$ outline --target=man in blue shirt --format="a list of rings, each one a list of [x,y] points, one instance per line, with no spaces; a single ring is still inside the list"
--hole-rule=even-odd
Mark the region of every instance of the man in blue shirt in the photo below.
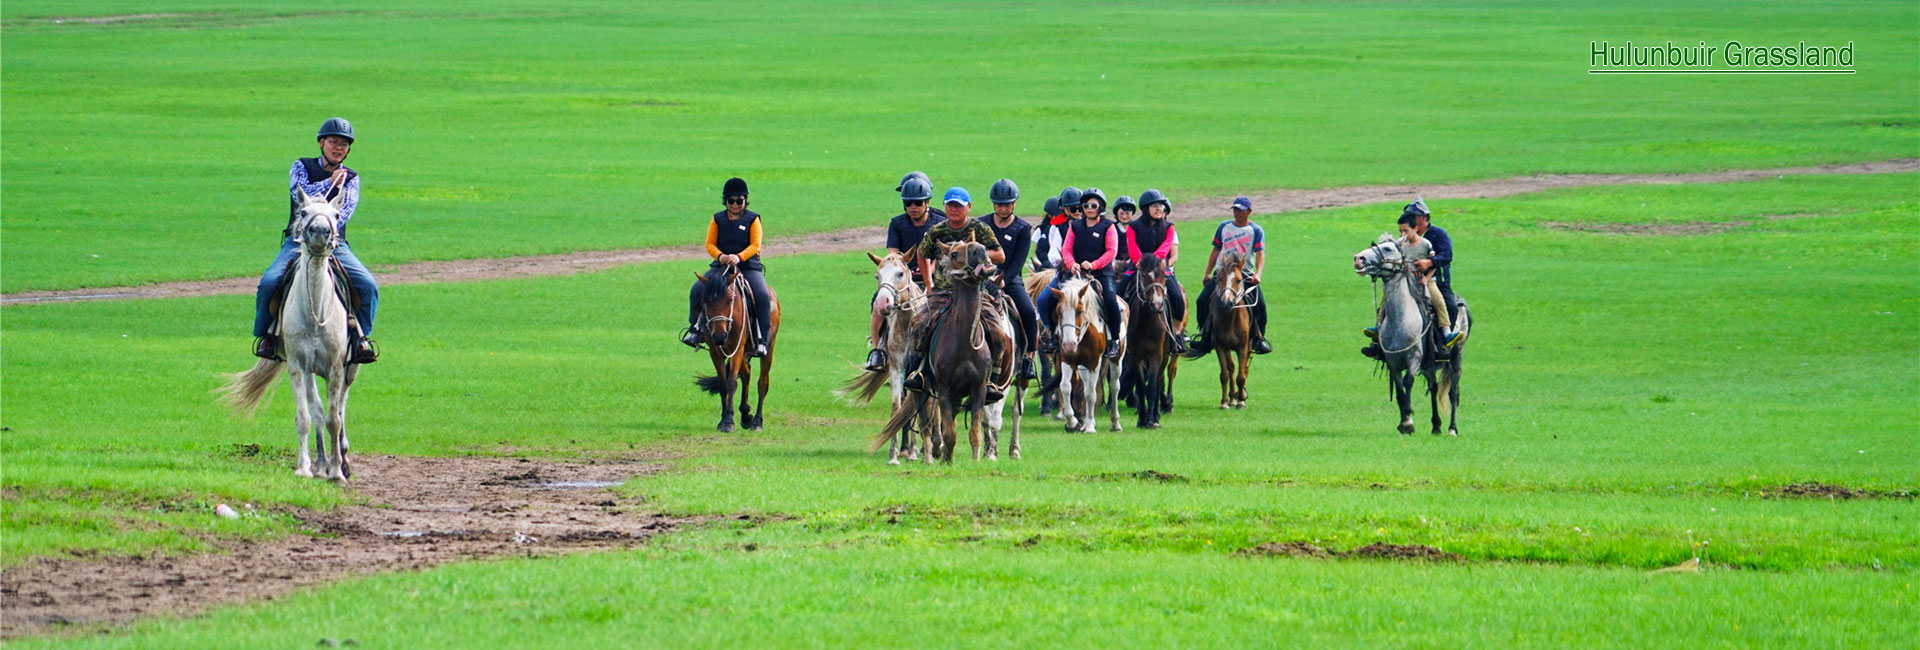
[[[277,337],[270,335],[274,321],[269,308],[277,297],[290,265],[299,254],[299,245],[290,234],[293,219],[299,215],[299,202],[290,195],[293,190],[330,199],[345,193],[338,224],[340,240],[332,253],[346,271],[347,280],[359,298],[358,308],[353,310],[349,323],[349,363],[372,363],[378,359],[369,337],[377,308],[378,288],[371,274],[349,248],[345,230],[357,207],[360,185],[357,173],[343,165],[355,140],[352,126],[345,118],[335,117],[324,122],[316,136],[320,149],[320,156],[297,159],[291,166],[289,198],[292,202],[287,229],[283,230],[281,251],[261,278],[256,291],[256,316],[253,333],[257,338],[255,355],[267,359],[280,359]]]
[[[1216,230],[1205,272],[1206,279],[1194,305],[1194,311],[1201,335],[1191,343],[1185,357],[1197,358],[1211,351],[1213,337],[1210,331],[1211,298],[1218,284],[1218,279],[1214,277],[1215,267],[1224,250],[1252,260],[1252,267],[1243,266],[1241,272],[1250,282],[1254,292],[1249,296],[1250,348],[1256,354],[1266,354],[1272,351],[1264,336],[1267,315],[1263,291],[1257,286],[1263,275],[1265,266],[1264,231],[1260,226],[1251,222],[1251,201],[1247,196],[1236,197],[1232,204],[1233,219],[1221,222]]]

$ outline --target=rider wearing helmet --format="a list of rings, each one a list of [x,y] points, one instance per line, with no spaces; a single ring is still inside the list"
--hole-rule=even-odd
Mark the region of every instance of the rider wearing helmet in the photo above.
[[[1048,256],[1057,254],[1056,238],[1052,236],[1052,232],[1065,221],[1061,216],[1059,196],[1049,196],[1043,205],[1043,219],[1041,224],[1035,228],[1031,265],[1035,272],[1055,267]]]
[[[764,277],[764,268],[760,259],[762,236],[761,216],[748,209],[749,189],[744,179],[733,177],[725,182],[722,193],[724,209],[714,214],[708,225],[705,248],[713,259],[706,277],[711,280],[729,264],[736,267],[749,284],[752,295],[750,314],[754,327],[751,333],[755,337],[751,356],[764,357],[767,353],[766,335],[770,330],[771,295]],[[704,339],[704,328],[701,320],[706,281],[695,281],[690,294],[689,328],[680,341],[696,348]]]
[[[1026,220],[1015,215],[1014,208],[1019,196],[1018,186],[1010,179],[1001,179],[993,184],[989,197],[993,205],[993,215],[985,220],[1004,252],[1004,261],[999,264],[1002,291],[1013,300],[1018,313],[1020,356],[1019,373],[1020,379],[1031,379],[1035,376],[1032,356],[1036,345],[1037,325],[1034,304],[1025,287],[1022,267],[1032,243],[1034,229]]]
[[[1178,257],[1178,239],[1174,225],[1169,219],[1171,208],[1170,200],[1158,189],[1148,189],[1141,194],[1139,202],[1145,209],[1144,215],[1127,229],[1126,244],[1128,259],[1137,268],[1142,258],[1148,256],[1159,257],[1166,272],[1169,305],[1168,313],[1171,323],[1182,323],[1186,317],[1186,303],[1183,289],[1175,276],[1174,265]],[[1172,333],[1175,352],[1185,352],[1188,335],[1183,331]],[[1133,276],[1130,272],[1120,280],[1122,294],[1131,288]],[[1116,201],[1116,214],[1122,204]]]
[[[378,287],[372,275],[352,252],[346,239],[345,228],[356,211],[360,185],[357,172],[343,165],[355,140],[353,126],[345,118],[335,117],[325,121],[315,136],[321,155],[311,158],[299,158],[291,166],[289,198],[292,202],[287,229],[283,230],[282,246],[278,255],[263,275],[256,292],[256,316],[253,333],[257,338],[255,355],[268,359],[281,359],[277,337],[272,334],[273,318],[270,313],[290,265],[298,255],[299,247],[291,232],[292,220],[299,215],[300,204],[290,193],[296,191],[329,199],[344,195],[338,225],[340,239],[332,254],[346,271],[347,280],[358,297],[358,307],[350,313],[348,363],[371,363],[377,360],[377,354],[369,337],[378,303]]]
[[[1100,287],[1102,300],[1102,318],[1111,330],[1118,331],[1120,309],[1115,291],[1112,264],[1119,254],[1119,233],[1113,221],[1105,217],[1106,198],[1096,189],[1091,189],[1077,197],[1081,218],[1068,222],[1060,248],[1062,271],[1048,288],[1056,288],[1069,273],[1080,273]],[[1053,308],[1052,290],[1042,295],[1040,308],[1044,319],[1048,316]],[[1121,346],[1108,345],[1104,354],[1109,358],[1117,358]],[[1049,336],[1045,350],[1052,353],[1054,343]],[[1055,325],[1049,322],[1049,331]]]
[[[932,323],[944,312],[951,298],[952,277],[945,269],[935,274],[935,263],[941,254],[942,246],[962,242],[980,243],[986,249],[988,258],[994,265],[1005,265],[1007,257],[991,227],[970,217],[971,199],[967,190],[956,186],[946,191],[943,201],[947,217],[928,230],[919,247],[919,270],[932,290],[928,295],[925,310],[915,317],[911,339],[913,343],[906,355],[907,376],[902,388],[921,392],[926,388],[921,372]],[[990,386],[988,393],[988,402],[1000,399]]]
[[[904,209],[902,213],[892,218],[887,229],[886,250],[888,254],[902,256],[911,268],[917,268],[913,255],[927,232],[947,216],[943,211],[929,206],[932,190],[930,179],[924,172],[913,171],[904,176],[897,187]],[[886,369],[886,356],[881,347],[881,330],[885,321],[880,311],[873,311],[870,317],[869,346],[865,369],[876,372]],[[922,283],[918,273],[909,273],[912,282]],[[877,290],[870,299],[870,305],[879,298]]]

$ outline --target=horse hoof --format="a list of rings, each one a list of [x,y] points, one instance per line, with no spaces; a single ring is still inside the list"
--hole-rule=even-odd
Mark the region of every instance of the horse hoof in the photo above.
[[[1224,402],[1219,405],[1219,410],[1227,410],[1231,408],[1231,404]]]
[[[1414,432],[1415,428],[1412,424],[1403,423],[1397,427],[1398,432],[1404,435],[1409,435]]]
[[[1458,433],[1457,429],[1450,428],[1446,433],[1447,436],[1454,437],[1458,437]]]
[[[294,476],[302,478],[312,478],[314,475],[311,470],[303,468],[294,470]]]
[[[716,427],[716,431],[723,433],[731,433],[735,431],[735,427],[729,423],[722,423]]]
[[[897,458],[890,458],[887,464],[892,466],[896,466],[901,464],[900,459],[896,457]]]
[[[1015,460],[1020,460],[1022,456],[1019,450],[1014,450],[1010,452],[1010,457]]]
[[[1119,425],[1115,424],[1110,427],[1109,432],[1119,432],[1124,429]]]

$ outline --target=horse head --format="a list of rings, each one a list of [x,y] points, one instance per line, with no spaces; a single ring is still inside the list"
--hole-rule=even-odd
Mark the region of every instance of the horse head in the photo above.
[[[1242,303],[1246,290],[1243,272],[1247,259],[1237,252],[1227,252],[1219,259],[1215,277],[1219,283],[1214,297],[1224,306],[1230,308],[1238,307]]]
[[[943,244],[944,254],[941,263],[944,267],[943,271],[950,275],[953,279],[970,285],[977,284],[990,274],[994,267],[990,262],[984,245],[970,240]]]
[[[1099,302],[1100,295],[1091,282],[1083,277],[1075,276],[1063,281],[1058,288],[1049,289],[1055,297],[1058,311],[1057,325],[1061,353],[1068,356],[1075,355],[1079,345],[1100,316]]]
[[[1151,255],[1145,255],[1136,269],[1134,290],[1142,300],[1148,312],[1159,313],[1166,311],[1168,299],[1167,278],[1165,267],[1160,259]]]
[[[344,192],[330,201],[304,192],[296,187],[291,191],[299,208],[290,230],[291,236],[312,256],[328,256],[339,241],[338,219],[345,199]]]
[[[1405,264],[1398,245],[1391,235],[1382,234],[1371,247],[1354,254],[1354,267],[1356,274],[1366,275],[1379,278],[1391,277],[1405,269]]]
[[[743,321],[746,313],[740,292],[737,288],[740,272],[737,264],[723,264],[702,275],[696,274],[703,286],[703,313],[707,322],[708,342],[723,346],[730,342],[735,327],[745,327],[744,322],[735,323],[736,318]]]
[[[911,271],[902,254],[890,253],[884,258],[868,253],[869,258],[876,266],[877,295],[873,307],[876,311],[883,312],[903,303],[912,284]]]

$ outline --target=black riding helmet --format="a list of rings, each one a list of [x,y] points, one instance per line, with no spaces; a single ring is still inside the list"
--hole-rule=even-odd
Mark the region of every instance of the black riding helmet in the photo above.
[[[989,197],[991,202],[995,204],[1003,204],[1014,203],[1019,198],[1019,191],[1017,185],[1009,179],[1004,178],[995,182],[990,189]]]
[[[1091,199],[1098,199],[1100,204],[1100,212],[1105,213],[1109,206],[1109,202],[1102,192],[1097,188],[1090,188],[1081,194],[1081,205],[1077,207],[1084,207],[1085,202]]]
[[[355,140],[353,128],[349,121],[341,117],[334,117],[325,121],[318,131],[316,137],[316,141],[329,136],[340,136],[345,138],[350,144]]]
[[[1048,197],[1044,203],[1044,212],[1047,218],[1061,216],[1060,199],[1057,195],[1052,197]]]
[[[904,191],[907,181],[914,178],[918,178],[927,182],[928,186],[931,186],[930,178],[924,172],[918,171],[912,171],[905,175],[902,179],[900,183],[896,188],[896,192],[900,192]]]
[[[1059,194],[1058,198],[1059,208],[1063,210],[1075,210],[1079,209],[1082,199],[1082,191],[1075,187],[1067,187]]]
[[[724,185],[722,195],[723,200],[727,198],[738,196],[747,196],[749,193],[747,184],[742,178],[734,177],[727,180]]]
[[[900,197],[903,202],[912,201],[930,201],[932,193],[931,183],[923,176],[910,176],[903,180],[900,191]]]
[[[1163,193],[1156,189],[1148,189],[1141,193],[1138,201],[1141,212],[1144,216],[1148,207],[1156,203],[1163,204],[1168,215],[1171,215],[1172,209],[1170,201]]]
[[[1125,207],[1129,208],[1131,212],[1138,214],[1140,209],[1132,197],[1125,195],[1121,195],[1116,198],[1112,208],[1117,212],[1120,208]]]

